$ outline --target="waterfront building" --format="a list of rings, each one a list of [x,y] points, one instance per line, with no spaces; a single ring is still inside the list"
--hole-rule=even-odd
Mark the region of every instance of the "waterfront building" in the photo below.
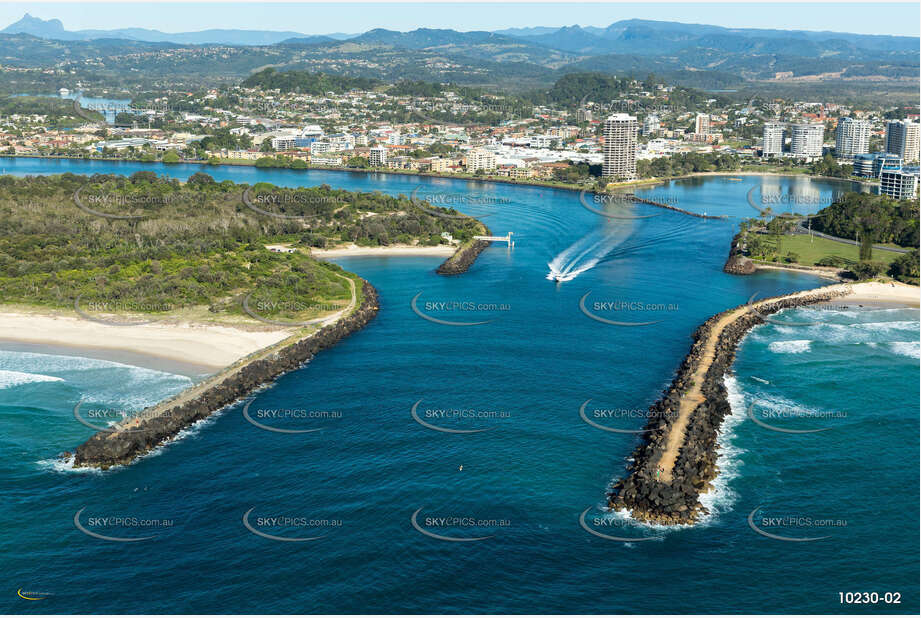
[[[824,125],[820,124],[807,123],[791,125],[791,141],[790,152],[795,157],[808,159],[821,157],[822,153],[824,137]]]
[[[602,172],[604,177],[631,180],[636,178],[636,141],[638,124],[636,117],[623,113],[616,113],[606,118],[603,129],[604,142],[603,149],[603,167]]]
[[[914,199],[918,197],[919,174],[921,175],[917,166],[913,167],[904,167],[898,170],[891,169],[883,170],[880,176],[880,194],[896,199],[901,200]]]
[[[850,159],[857,155],[864,154],[869,152],[869,140],[871,127],[869,122],[865,120],[859,120],[848,117],[839,120],[836,130],[835,155],[840,158]]]
[[[886,131],[886,152],[898,155],[906,162],[915,162],[919,161],[919,148],[921,144],[919,132],[919,123],[911,121],[907,120],[894,120],[887,122]]]
[[[763,141],[762,156],[775,156],[779,155],[783,152],[784,136],[784,124],[769,122],[764,124],[763,133]]]

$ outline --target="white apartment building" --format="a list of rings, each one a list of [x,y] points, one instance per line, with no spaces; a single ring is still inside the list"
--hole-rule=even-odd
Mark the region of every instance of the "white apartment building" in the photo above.
[[[764,124],[763,133],[763,147],[762,152],[763,156],[781,155],[783,151],[784,137],[784,124],[769,122]]]
[[[369,162],[372,167],[382,167],[386,166],[387,160],[387,150],[383,147],[375,147],[370,149],[369,154]]]
[[[791,155],[800,158],[812,158],[821,157],[822,153],[824,138],[824,124],[796,124],[791,126]]]
[[[906,167],[899,169],[883,170],[880,175],[880,194],[896,199],[901,200],[914,199],[918,197],[919,179],[919,167],[910,168]]]
[[[469,151],[467,155],[467,163],[466,168],[468,173],[474,173],[478,170],[482,169],[487,171],[496,169],[496,160],[495,153],[481,148],[477,148]]]
[[[836,142],[835,153],[838,158],[852,158],[856,155],[861,154],[865,154],[869,152],[869,141],[871,126],[869,121],[856,119],[848,117],[839,120],[836,130]]]
[[[609,178],[618,178],[626,180],[636,179],[636,143],[638,126],[636,117],[623,113],[616,113],[606,118],[603,129],[604,142],[603,149],[603,176]]]
[[[695,120],[695,129],[694,133],[700,135],[710,135],[710,118],[709,114],[703,114],[697,113]]]
[[[886,152],[898,155],[906,162],[915,162],[919,161],[919,148],[921,145],[919,130],[920,124],[906,119],[907,120],[895,120],[887,122],[886,131]]]

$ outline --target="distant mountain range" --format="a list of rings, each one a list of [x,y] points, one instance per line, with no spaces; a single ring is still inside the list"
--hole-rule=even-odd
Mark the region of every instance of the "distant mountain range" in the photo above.
[[[551,84],[567,73],[592,72],[645,77],[649,72],[681,85],[715,89],[735,87],[748,81],[787,79],[864,81],[917,82],[919,70],[919,38],[827,32],[736,28],[634,19],[616,22],[605,28],[582,26],[514,28],[491,32],[420,28],[409,32],[375,29],[359,34],[309,35],[292,31],[232,30],[168,33],[143,28],[67,31],[59,19],[44,20],[27,15],[0,32],[0,64],[15,67],[66,66],[68,70],[85,69],[112,82],[128,79],[132,73],[151,79],[163,77],[226,81],[243,77],[268,66],[393,81],[406,79],[524,89]],[[183,49],[182,54],[171,54],[170,49]]]
[[[271,45],[291,38],[308,36],[301,33],[290,31],[232,30],[216,29],[193,32],[173,33],[165,33],[157,30],[140,28],[128,28],[108,30],[89,30],[67,31],[59,19],[42,20],[27,13],[23,18],[7,27],[0,32],[10,34],[28,34],[42,38],[66,41],[83,41],[97,39],[123,39],[148,42],[161,42],[198,45],[203,44],[254,45]]]
[[[451,30],[421,29],[408,33],[376,29],[363,34],[338,33],[313,35],[290,31],[215,29],[191,32],[169,33],[151,29],[129,28],[106,30],[66,30],[59,19],[42,20],[26,13],[23,18],[0,31],[9,34],[29,34],[42,38],[60,40],[122,39],[151,42],[168,42],[182,44],[272,45],[292,38],[345,40],[360,37],[379,37],[388,35],[394,40],[417,33],[432,33],[429,42],[448,33],[522,38],[539,45],[572,52],[597,54],[605,53],[658,54],[694,46],[734,46],[740,51],[771,40],[778,49],[785,43],[796,42],[801,49],[804,42],[812,42],[818,48],[823,44],[848,44],[853,47],[882,51],[918,51],[918,38],[914,37],[789,30],[738,28],[633,19],[616,22],[605,28],[580,26],[515,28],[486,32],[461,33]]]

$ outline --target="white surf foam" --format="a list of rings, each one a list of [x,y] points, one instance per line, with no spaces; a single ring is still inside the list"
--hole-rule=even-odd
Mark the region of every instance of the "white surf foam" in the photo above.
[[[718,474],[712,482],[711,491],[700,495],[700,503],[708,509],[709,513],[700,520],[701,525],[711,525],[722,513],[730,511],[739,496],[732,487],[732,481],[738,477],[743,464],[742,455],[746,452],[734,443],[736,437],[735,428],[746,419],[745,406],[745,396],[736,378],[727,374],[724,378],[724,385],[727,391],[727,397],[732,413],[724,418],[717,437],[718,452],[717,459]]]
[[[788,340],[786,341],[775,341],[770,343],[768,346],[771,352],[778,353],[797,354],[806,352],[810,350],[812,341],[810,340]]]
[[[3,389],[30,383],[49,382],[64,382],[63,378],[47,375],[0,369],[0,389]]]
[[[893,353],[897,355],[904,356],[917,359],[921,359],[921,342],[917,341],[907,342],[898,341],[890,343],[890,348]]]
[[[57,458],[41,460],[35,463],[41,468],[59,473],[97,474],[102,474],[102,470],[95,468],[76,468],[73,466],[75,457],[73,455],[65,459]]]

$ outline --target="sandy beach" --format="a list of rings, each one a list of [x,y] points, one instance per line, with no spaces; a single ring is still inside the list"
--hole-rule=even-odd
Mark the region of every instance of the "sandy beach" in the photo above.
[[[176,324],[108,325],[74,317],[22,312],[0,312],[0,340],[27,344],[103,352],[97,355],[119,361],[126,358],[121,352],[161,358],[213,370],[222,368],[251,353],[280,341],[291,334],[292,329],[279,327],[262,330],[246,330],[229,326],[183,323]]]
[[[848,284],[852,292],[843,298],[856,302],[886,303],[903,304],[913,307],[921,307],[921,288],[898,282],[887,283],[873,282],[866,282],[862,283]]]
[[[356,245],[329,249],[311,249],[311,255],[320,258],[332,257],[371,256],[448,256],[453,255],[457,248],[453,246],[444,245],[430,246],[395,245],[384,247],[360,247]]]

